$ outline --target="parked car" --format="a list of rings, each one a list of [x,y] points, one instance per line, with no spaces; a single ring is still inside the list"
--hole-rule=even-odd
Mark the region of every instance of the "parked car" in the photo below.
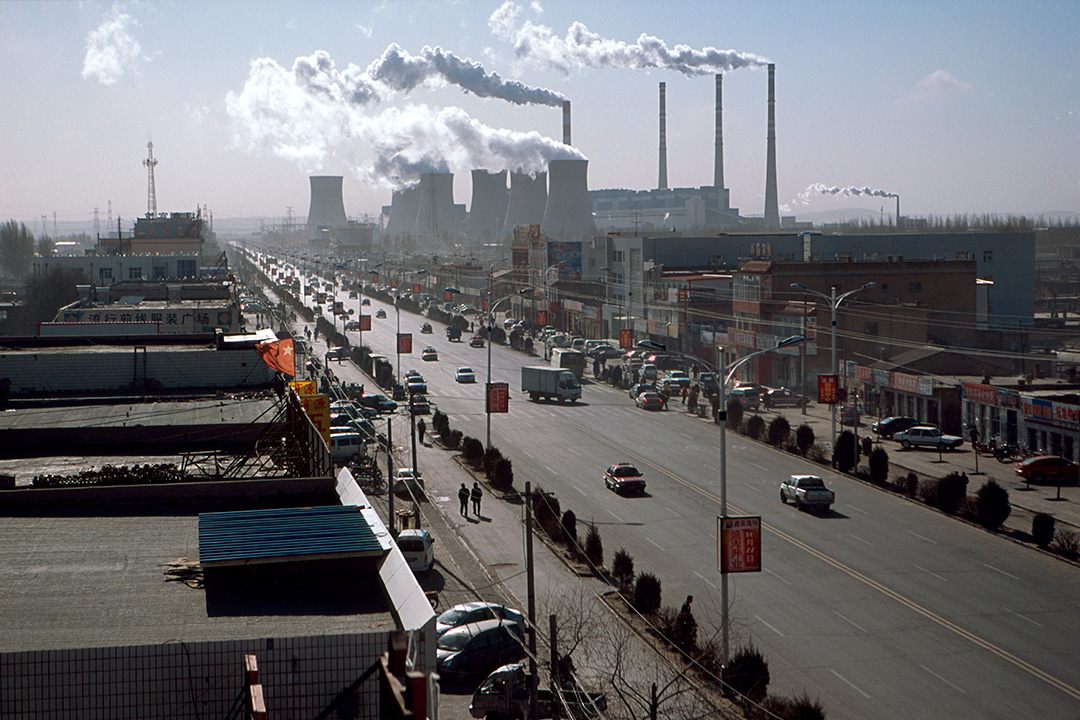
[[[629,397],[636,399],[638,395],[644,392],[656,392],[656,387],[649,383],[638,383],[630,387],[629,392]]]
[[[345,323],[344,328],[347,331],[359,331],[361,327],[359,320],[350,320]]]
[[[930,426],[915,426],[895,434],[894,439],[898,441],[903,448],[907,449],[913,447],[930,447],[942,450],[952,450],[961,446],[964,440],[960,437],[944,434],[939,428]]]
[[[1075,463],[1059,456],[1044,455],[1032,457],[1015,464],[1014,471],[1017,476],[1025,481],[1037,484],[1046,481],[1052,483],[1076,483],[1080,477],[1080,467]]]
[[[427,393],[427,386],[425,381],[419,377],[409,377],[406,381],[406,386],[407,392],[411,395],[422,395]]]
[[[394,476],[393,489],[394,493],[410,493],[417,496],[423,495],[424,491],[424,481],[421,473],[410,467],[403,467],[397,469]]]
[[[410,400],[410,408],[413,415],[425,415],[431,413],[431,407],[430,403],[424,395],[416,394]]]
[[[874,423],[871,427],[873,432],[882,438],[891,439],[898,433],[920,424],[919,421],[913,418],[902,416],[892,416],[880,420]]]
[[[458,383],[476,383],[475,372],[469,367],[459,367],[456,372],[455,378]]]
[[[501,619],[524,624],[524,617],[520,610],[505,607],[496,603],[479,601],[460,604],[452,607],[437,617],[436,622],[436,636],[439,637],[453,628],[488,620]]]
[[[423,349],[421,353],[421,357],[423,361],[438,361],[438,353],[436,349],[430,346]]]
[[[433,329],[431,323],[426,322],[421,325],[420,330],[420,334],[433,334]]]
[[[635,399],[635,403],[637,407],[647,410],[664,410],[664,401],[658,392],[645,391],[638,394]]]
[[[837,422],[841,425],[854,425],[864,413],[863,409],[856,404],[852,403],[848,403],[837,406],[834,411],[837,413]]]
[[[697,383],[701,395],[705,397],[710,397],[718,392],[719,387],[716,373],[710,372],[700,372],[698,376]]]
[[[384,395],[376,393],[363,394],[357,401],[362,405],[384,413],[394,412],[397,408],[398,404]]]
[[[498,667],[521,660],[525,655],[523,628],[520,624],[500,619],[495,619],[460,626],[447,631],[438,639],[436,649],[437,673],[450,680],[461,679],[470,676],[485,676]]]
[[[760,405],[760,394],[758,388],[754,386],[741,386],[733,389],[729,395],[729,398],[738,399],[742,404],[745,409],[756,410]]]
[[[478,335],[474,335],[471,339],[469,343],[470,347],[479,348],[484,348],[485,344],[484,338]]]
[[[604,474],[604,482],[606,487],[618,493],[627,493],[632,492],[643,494],[646,488],[646,482],[635,466],[629,463],[618,463],[609,467]]]
[[[780,493],[781,503],[793,502],[799,510],[806,508],[827,511],[835,500],[835,494],[826,487],[821,477],[810,475],[793,475],[781,482]]]
[[[672,370],[667,373],[661,384],[665,384],[672,389],[668,394],[681,393],[683,388],[689,388],[692,379],[682,370]]]
[[[768,390],[765,394],[763,400],[765,407],[770,409],[781,407],[800,407],[804,397],[785,388]]]
[[[376,311],[375,316],[378,319],[383,319],[387,317],[386,312],[384,309],[380,309]]]
[[[397,543],[409,566],[415,572],[425,572],[431,570],[435,562],[434,540],[429,531],[418,529],[405,529],[400,532],[397,538]]]
[[[369,298],[362,298],[361,301],[361,305],[364,306],[368,306],[371,304]]]

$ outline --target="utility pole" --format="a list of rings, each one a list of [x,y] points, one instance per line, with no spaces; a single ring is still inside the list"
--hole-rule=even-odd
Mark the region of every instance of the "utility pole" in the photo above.
[[[533,495],[531,491],[531,484],[527,481],[525,485],[526,527],[527,602],[528,614],[529,672],[529,718],[538,718],[538,674],[536,658],[536,629],[534,571],[533,562],[532,509]]]
[[[557,701],[558,696],[558,690],[561,680],[559,673],[560,666],[558,649],[557,628],[556,615],[552,613],[549,617],[550,659],[550,688],[553,701],[551,706],[552,720],[560,720],[561,703]]]
[[[394,467],[392,453],[393,449],[392,430],[392,418],[387,418],[387,461],[389,506],[388,513],[388,521],[390,525],[391,532],[391,536],[396,538],[397,534],[395,517]]]

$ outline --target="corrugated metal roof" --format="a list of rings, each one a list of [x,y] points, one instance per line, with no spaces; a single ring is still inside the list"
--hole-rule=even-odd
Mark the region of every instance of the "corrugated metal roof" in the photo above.
[[[220,566],[340,558],[377,557],[385,552],[376,532],[362,514],[362,508],[355,506],[327,506],[321,507],[206,513],[199,514],[199,557],[203,566]]]

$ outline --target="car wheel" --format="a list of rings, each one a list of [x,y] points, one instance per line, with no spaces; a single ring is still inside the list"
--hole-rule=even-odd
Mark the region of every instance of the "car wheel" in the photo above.
[[[1031,482],[1038,484],[1043,482],[1044,478],[1043,474],[1040,472],[1035,472],[1031,477]]]
[[[910,449],[911,447],[911,443],[909,440],[905,439],[903,440],[902,440],[900,444],[903,449]]]
[[[780,492],[780,499],[782,503],[786,505],[787,504],[787,500],[782,490]]]
[[[801,511],[803,509],[803,505],[801,501],[797,496],[795,499],[795,505],[797,509]]]
[[[937,444],[937,448],[939,452],[943,451],[945,449],[945,445],[944,442],[940,442]]]

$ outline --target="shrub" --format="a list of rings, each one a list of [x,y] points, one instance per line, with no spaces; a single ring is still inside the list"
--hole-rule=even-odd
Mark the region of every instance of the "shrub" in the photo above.
[[[494,446],[484,449],[482,465],[485,475],[489,480],[493,478],[495,467],[499,460],[504,459],[501,452],[497,447]]]
[[[465,436],[462,440],[462,448],[465,461],[474,467],[478,467],[480,464],[484,455],[484,450],[482,442],[475,438]]]
[[[781,720],[824,720],[825,714],[823,709],[819,702],[810,699],[808,695],[804,693],[794,698],[771,696],[762,703],[763,717],[774,718]]]
[[[654,575],[650,573],[643,573],[638,576],[634,587],[633,606],[637,611],[645,615],[649,615],[660,609],[662,589],[660,580]]]
[[[736,398],[728,398],[727,403],[727,422],[728,426],[734,429],[739,428],[742,422],[744,411],[743,404]]]
[[[786,417],[779,415],[768,424],[767,441],[771,446],[780,447],[786,441],[791,431],[790,425]]]
[[[690,653],[695,650],[698,626],[696,620],[693,616],[692,612],[679,612],[676,618],[673,636],[677,647],[685,653]]]
[[[1046,513],[1038,513],[1033,517],[1031,534],[1033,539],[1037,546],[1044,549],[1048,548],[1054,538],[1055,532],[1055,520],[1053,516]]]
[[[1058,529],[1055,535],[1055,543],[1061,554],[1070,559],[1075,559],[1080,553],[1080,533],[1066,529]]]
[[[868,466],[870,479],[874,484],[883,485],[886,481],[888,476],[889,462],[887,451],[880,447],[870,452],[868,460]]]
[[[590,524],[585,541],[585,555],[589,562],[593,567],[598,569],[603,566],[603,550],[601,538],[595,524]]]
[[[559,542],[563,539],[562,528],[560,520],[561,510],[558,498],[552,493],[546,493],[538,487],[530,500],[536,522],[543,532],[554,542]]]
[[[573,543],[577,543],[576,514],[571,510],[569,509],[563,513],[561,522],[562,528],[566,538]]]
[[[445,439],[448,448],[452,449],[456,449],[462,444],[463,433],[459,430],[450,430],[448,435]]]
[[[770,679],[768,665],[761,653],[751,644],[738,650],[730,660],[723,674],[723,681],[725,689],[729,689],[741,697],[753,702],[758,702],[765,697]]]
[[[621,591],[628,592],[634,580],[634,562],[632,557],[624,548],[620,548],[613,556],[611,571],[614,578],[618,583]]]
[[[512,463],[510,459],[505,457],[499,459],[495,466],[493,474],[492,485],[494,488],[503,492],[509,491],[513,485],[513,474]]]
[[[443,412],[439,410],[436,410],[432,418],[432,428],[441,436],[446,435],[449,428],[448,416]]]
[[[1009,516],[1011,511],[1008,491],[993,480],[988,480],[979,489],[976,494],[976,513],[979,524],[989,530],[997,530]]]
[[[754,415],[746,422],[746,434],[751,438],[757,440],[765,433],[766,429],[764,419],[759,415]]]
[[[909,472],[906,476],[901,476],[897,479],[897,483],[905,494],[909,497],[913,499],[917,497],[919,486],[918,476],[913,472]]]
[[[857,457],[856,436],[850,431],[842,431],[837,438],[836,445],[833,451],[833,462],[837,470],[844,473],[850,472],[855,466]]]
[[[954,472],[937,481],[933,495],[933,504],[940,510],[948,514],[955,514],[959,508],[960,500],[966,496],[966,489],[968,481],[966,474],[959,474]]]
[[[804,423],[797,428],[795,435],[796,443],[800,453],[805,456],[814,445],[816,440],[814,431],[810,426]]]

